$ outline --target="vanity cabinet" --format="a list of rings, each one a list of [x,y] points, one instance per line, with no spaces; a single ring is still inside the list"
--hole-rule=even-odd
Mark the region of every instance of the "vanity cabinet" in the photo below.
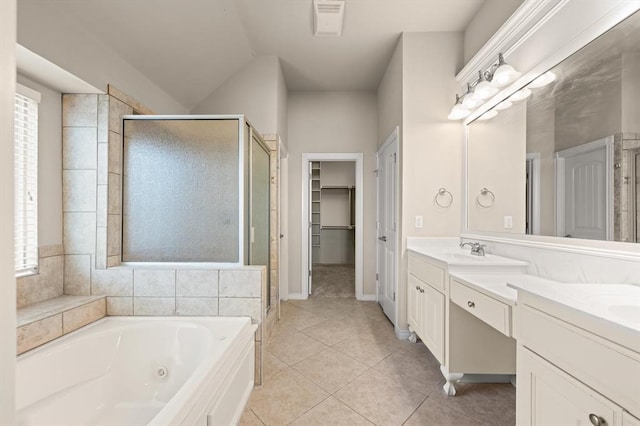
[[[421,339],[440,363],[444,363],[445,307],[444,282],[445,271],[441,268],[426,262],[413,255],[409,255],[408,294],[408,322],[410,327]]]
[[[519,328],[517,367],[518,382],[517,405],[517,425],[543,425],[554,424],[624,426],[639,425],[640,405],[640,353],[612,340],[616,335],[615,328],[607,329],[608,325],[599,323],[594,317],[564,308],[557,304],[525,292],[518,291]]]

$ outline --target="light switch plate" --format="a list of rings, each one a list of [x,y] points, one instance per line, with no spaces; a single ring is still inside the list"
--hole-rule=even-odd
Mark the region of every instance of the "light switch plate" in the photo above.
[[[423,228],[423,216],[415,216],[415,228]]]
[[[513,220],[512,216],[504,216],[504,228],[507,229],[512,229],[513,227]]]

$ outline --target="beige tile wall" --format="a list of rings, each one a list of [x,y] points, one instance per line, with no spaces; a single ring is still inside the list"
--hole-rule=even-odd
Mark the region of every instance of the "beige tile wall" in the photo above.
[[[16,282],[17,288],[17,308],[21,308],[32,304],[63,295],[64,267],[63,245],[53,245],[39,248],[39,262],[38,273],[33,275],[17,278]]]
[[[279,211],[279,195],[280,162],[279,137],[276,135],[267,135],[263,138],[270,150],[270,170],[271,176],[270,191],[270,280],[269,280],[271,288],[270,294],[271,298],[270,303],[271,309],[265,321],[265,336],[264,343],[267,343],[280,317],[279,275],[280,222]]]
[[[150,113],[147,109],[110,87],[110,95],[63,95],[64,238],[65,244],[64,268],[64,293],[71,295],[106,294],[106,315],[137,315],[250,316],[259,327],[256,337],[258,362],[262,359],[262,341],[266,300],[262,299],[266,292],[266,268],[251,266],[220,270],[204,269],[199,270],[134,268],[120,266],[122,217],[121,194],[122,152],[121,129],[121,116],[135,113]],[[279,237],[277,209],[277,138],[271,140],[272,153],[271,218],[272,227],[271,250],[272,287],[271,318],[277,318],[279,311],[279,299],[277,270]],[[256,366],[256,383],[261,384],[261,364]]]

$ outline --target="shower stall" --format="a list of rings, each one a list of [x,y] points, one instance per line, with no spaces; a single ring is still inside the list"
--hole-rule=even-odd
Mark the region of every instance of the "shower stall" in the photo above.
[[[261,136],[243,115],[174,116],[133,115],[123,117],[122,194],[122,261],[126,263],[207,263],[219,265],[266,265],[269,280],[270,238],[270,153]]]

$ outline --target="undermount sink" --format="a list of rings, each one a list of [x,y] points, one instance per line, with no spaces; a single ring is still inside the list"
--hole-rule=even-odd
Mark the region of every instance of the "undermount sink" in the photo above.
[[[454,261],[475,262],[484,262],[491,259],[491,255],[478,256],[465,253],[447,253],[442,257],[447,257]]]

